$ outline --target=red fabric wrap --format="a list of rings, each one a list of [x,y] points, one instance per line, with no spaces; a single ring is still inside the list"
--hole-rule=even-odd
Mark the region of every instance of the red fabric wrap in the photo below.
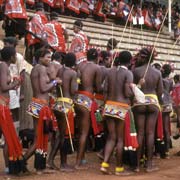
[[[160,110],[158,114],[157,125],[157,130],[156,128],[157,133],[157,137],[159,140],[163,140],[164,135],[163,134],[163,126],[162,113]]]
[[[98,104],[94,101],[94,95],[92,93],[85,91],[78,91],[78,94],[82,94],[87,96],[92,100],[91,109],[90,116],[91,114],[91,120],[93,132],[95,136],[99,134],[101,131],[96,120],[96,118],[95,113],[98,108]]]
[[[76,59],[77,63],[83,60],[87,60],[87,55],[86,55],[88,48],[89,42],[87,36],[83,33],[85,32],[81,31],[80,32],[76,34],[72,40],[71,45],[69,51],[70,52],[75,53],[76,57]]]
[[[44,34],[47,41],[49,45],[55,49],[56,51],[63,52],[65,53],[66,51],[66,47],[64,33],[64,29],[60,23],[56,21],[52,20],[54,21],[50,21],[49,23],[45,24],[44,28],[43,33]]]
[[[133,123],[132,125],[131,117],[129,112],[127,112],[125,118],[124,134],[125,135],[124,140],[124,144],[125,150],[127,147],[127,150],[136,150],[138,147],[139,146],[138,143],[136,131],[134,132],[132,132],[133,128],[132,129]],[[135,131],[135,128],[134,129]]]
[[[27,28],[28,30],[36,35],[41,38],[43,29],[45,24],[49,21],[48,20],[45,14],[41,11],[37,11],[34,15],[30,22],[28,22]],[[30,34],[27,34],[26,38],[28,43],[28,46],[35,44],[40,42],[40,41]]]
[[[69,124],[70,130],[72,137],[74,136],[74,112],[70,109],[67,116]],[[66,129],[66,136],[68,136],[69,135],[68,126]]]
[[[20,143],[17,135],[16,132],[15,128],[13,124],[13,120],[11,114],[8,103],[9,103],[9,100],[4,97],[0,96],[0,102],[1,100],[0,109],[0,127],[2,131],[5,138],[5,140],[8,146],[8,150],[9,160],[11,160],[15,161],[20,158],[22,158],[22,147]],[[2,104],[3,100],[5,102]]]
[[[172,99],[175,106],[179,106],[180,104],[180,84],[176,84],[178,85],[175,85],[171,93]]]
[[[79,14],[80,13],[79,8],[79,1],[77,0],[66,0],[66,7],[70,10],[76,13],[77,14]]]
[[[5,9],[5,15],[6,15],[10,18],[25,19],[27,19],[27,15],[26,10],[24,6],[24,1],[22,0],[6,0]]]
[[[48,133],[44,133],[44,121],[47,121],[45,122],[48,127],[52,121],[52,124],[53,128],[57,128],[56,119],[55,121],[54,116],[50,108],[46,105],[42,107],[40,111],[38,122],[37,129],[37,136],[36,149],[38,150],[42,150],[42,152],[47,152],[48,148]]]
[[[102,12],[103,2],[102,0],[98,0],[97,4],[95,8],[94,13],[95,14],[100,17],[103,17],[105,21],[106,18],[106,15]]]

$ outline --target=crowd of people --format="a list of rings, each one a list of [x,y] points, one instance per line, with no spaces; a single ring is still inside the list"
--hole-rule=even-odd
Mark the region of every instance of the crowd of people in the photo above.
[[[116,39],[112,38],[107,41],[107,50],[101,51],[89,47],[89,39],[83,31],[83,21],[76,20],[73,26],[74,36],[69,47],[67,47],[68,33],[66,27],[57,21],[58,13],[53,11],[48,19],[44,11],[44,6],[41,2],[36,4],[36,11],[29,21],[26,33],[27,54],[32,65],[28,64],[16,49],[17,42],[16,35],[25,35],[22,26],[17,27],[17,17],[21,17],[21,26],[27,17],[21,3],[17,4],[13,0],[6,4],[6,22],[5,26],[6,36],[3,40],[4,44],[0,52],[1,57],[0,70],[0,129],[5,141],[3,147],[6,172],[10,174],[28,173],[27,163],[30,157],[35,154],[34,166],[38,175],[59,169],[54,162],[56,154],[60,150],[60,170],[68,172],[87,168],[87,164],[85,154],[88,147],[99,152],[98,156],[102,159],[100,170],[103,174],[110,174],[110,157],[116,151],[116,166],[114,171],[116,175],[130,175],[141,171],[142,157],[146,172],[158,171],[158,167],[154,165],[153,159],[154,155],[169,159],[169,150],[171,145],[170,116],[172,110],[176,111],[178,132],[174,139],[180,138],[180,110],[179,106],[180,100],[179,90],[180,86],[180,75],[175,75],[174,80],[169,76],[173,70],[171,64],[152,64],[156,53],[153,47],[144,47],[133,57],[129,51],[115,52],[114,50],[118,43]],[[75,166],[71,167],[67,162],[68,154],[73,152],[77,151]],[[14,32],[6,27],[12,23],[16,27]],[[125,163],[131,167],[127,171],[124,167]],[[49,141],[50,143],[50,152],[47,156]],[[27,147],[27,151],[23,153],[23,147]],[[19,8],[23,11],[14,11]],[[15,7],[12,12],[10,7]]]

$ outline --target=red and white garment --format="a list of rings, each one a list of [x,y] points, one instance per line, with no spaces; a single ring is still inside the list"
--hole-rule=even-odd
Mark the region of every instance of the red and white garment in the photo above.
[[[35,5],[35,0],[26,0],[26,3],[30,5]]]
[[[27,15],[26,10],[24,6],[24,1],[22,0],[6,0],[5,3],[5,15],[6,15],[10,18],[25,19],[27,19]]]
[[[80,4],[78,0],[66,0],[66,7],[70,10],[76,13],[77,14],[81,13],[80,12]]]
[[[64,27],[58,22],[54,20],[51,21],[45,24],[43,31],[43,39],[45,39],[51,47],[55,49],[56,51],[63,52],[65,53],[66,51],[65,36],[64,38],[65,27]]]
[[[44,26],[48,21],[48,20],[45,14],[41,11],[37,11],[34,15],[32,19],[30,19],[32,20],[28,22],[27,29],[31,32],[33,33],[40,38],[41,38]],[[39,40],[32,35],[31,34],[27,34],[26,38],[28,43],[28,46],[35,44],[39,42]]]
[[[102,0],[98,0],[98,1],[95,7],[94,14],[100,17],[103,17],[105,20],[106,16],[103,12],[102,9],[103,11],[103,1]]]
[[[90,0],[81,0],[79,1],[80,3],[80,11],[84,13],[89,15],[90,13],[89,7],[90,3]]]
[[[147,26],[152,28],[153,26],[152,21],[149,14],[148,10],[143,10],[142,13],[144,17],[144,24]]]
[[[54,8],[60,8],[64,10],[64,0],[54,0]]]
[[[71,45],[69,51],[70,52],[74,53],[76,56],[76,63],[78,64],[82,62],[87,60],[87,53],[89,41],[86,35],[85,35],[83,31],[79,31],[81,32],[75,34],[74,38],[72,40]]]

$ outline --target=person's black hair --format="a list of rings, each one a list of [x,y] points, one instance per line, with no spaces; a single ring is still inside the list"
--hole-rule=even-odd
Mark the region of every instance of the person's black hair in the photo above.
[[[76,63],[76,57],[74,53],[67,53],[64,58],[64,62],[65,66],[69,67],[73,67]]]
[[[51,54],[51,51],[48,49],[47,49],[41,48],[43,49],[39,49],[35,52],[34,56],[36,61],[39,62],[39,60],[42,56],[43,57],[47,54]]]
[[[1,61],[7,62],[8,61],[12,58],[11,57],[16,55],[16,51],[14,47],[5,47],[0,51],[1,55]]]
[[[114,38],[110,38],[107,43],[107,47],[111,49],[115,49],[118,43],[118,41]]]
[[[78,27],[80,29],[84,28],[83,27],[83,24],[81,20],[76,20],[74,23],[74,25]]]
[[[8,43],[14,46],[15,48],[17,44],[17,40],[16,37],[8,36],[9,37],[5,37],[3,40],[4,43]]]
[[[165,64],[162,66],[162,70],[160,71],[162,71],[162,75],[164,78],[168,76],[169,76],[172,71],[172,69],[170,65],[169,64]]]
[[[155,68],[158,70],[162,69],[161,68],[161,65],[158,63],[154,63],[153,66]]]
[[[98,57],[98,53],[96,49],[94,48],[92,48],[88,50],[87,55],[87,60],[90,61],[95,61]]]
[[[44,6],[42,2],[39,2],[35,4],[35,7],[36,11],[41,10],[45,9],[44,8]]]
[[[130,64],[132,57],[131,53],[128,51],[123,51],[119,53],[119,56],[117,62],[118,65],[126,65]]]
[[[50,13],[50,19],[53,20],[58,18],[59,14],[56,12],[54,11]]]
[[[58,60],[62,61],[62,60],[64,57],[65,56],[64,53],[60,52],[54,52],[51,59],[54,60]]]
[[[174,75],[174,79],[173,77],[175,83],[180,81],[180,75],[178,74]]]

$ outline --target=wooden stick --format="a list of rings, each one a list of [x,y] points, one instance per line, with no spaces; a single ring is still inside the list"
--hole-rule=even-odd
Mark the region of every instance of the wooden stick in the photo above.
[[[155,40],[154,43],[152,51],[150,57],[148,61],[147,67],[145,71],[144,75],[142,79],[146,79],[145,78],[146,75],[151,62],[151,59],[153,55],[155,48],[156,43],[159,37],[160,33],[162,29],[166,18],[168,13],[168,8],[166,12],[166,13],[160,28],[157,35]]]
[[[177,44],[180,39],[180,35],[176,40],[171,48],[168,52],[168,57],[170,54],[170,52],[173,48],[174,50],[174,48]]]
[[[119,47],[120,46],[123,39],[124,34],[127,27],[128,22],[130,17],[132,13],[132,11],[134,7],[134,5],[132,5],[130,12],[126,21],[125,28],[124,26],[123,32],[121,36],[121,38],[119,42],[120,43]],[[116,52],[112,62],[111,65],[112,68],[113,66],[114,62],[117,55],[117,52]]]
[[[74,148],[72,140],[71,132],[69,123],[68,118],[66,112],[65,113],[65,117],[68,129],[68,130],[70,141],[72,152],[74,152]],[[61,86],[59,86],[61,95],[62,99],[63,98],[63,94]],[[65,101],[61,101],[63,102],[63,106],[65,110],[66,108],[64,102]]]

